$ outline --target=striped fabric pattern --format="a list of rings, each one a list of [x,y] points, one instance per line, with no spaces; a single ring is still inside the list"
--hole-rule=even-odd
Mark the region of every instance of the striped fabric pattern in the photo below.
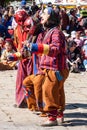
[[[34,54],[34,51],[37,55],[38,53],[47,55],[49,52],[49,45],[43,44],[32,44],[32,49],[31,50]]]
[[[39,63],[39,68],[41,68],[50,69],[55,71],[65,69],[66,67],[66,57],[65,52],[66,54],[65,49],[65,37],[61,30],[58,29],[58,27],[53,27],[55,28],[50,29],[50,31],[44,33],[44,34],[42,33],[39,34],[36,44],[35,43],[32,45],[32,49],[31,49],[33,53],[37,54],[41,54],[43,55],[39,55],[39,59],[40,61],[39,60],[40,65]],[[43,35],[45,34],[45,36]]]

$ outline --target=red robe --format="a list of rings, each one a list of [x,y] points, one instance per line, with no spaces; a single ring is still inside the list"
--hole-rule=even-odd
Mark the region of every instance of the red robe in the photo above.
[[[16,104],[19,108],[20,107],[22,103],[25,99],[24,91],[22,83],[25,77],[31,74],[32,72],[32,60],[28,59],[23,59],[25,60],[21,60],[19,63],[17,74],[16,83],[16,96],[15,94]],[[17,27],[14,34],[14,44],[17,50],[20,51],[22,49],[23,45],[22,43],[27,39],[28,32],[22,31],[20,26],[17,26]]]

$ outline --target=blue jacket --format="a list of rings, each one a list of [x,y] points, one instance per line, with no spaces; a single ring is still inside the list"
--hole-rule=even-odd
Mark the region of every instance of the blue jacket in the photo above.
[[[8,32],[8,31],[5,26],[0,24],[0,36],[6,38],[10,38],[11,37],[9,33]]]

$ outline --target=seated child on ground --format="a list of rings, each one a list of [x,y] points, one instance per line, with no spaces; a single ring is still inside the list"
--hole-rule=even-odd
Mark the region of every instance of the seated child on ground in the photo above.
[[[2,53],[1,58],[0,66],[0,70],[7,70],[14,69],[16,67],[16,63],[18,62],[14,61],[16,62],[12,61],[8,61],[9,54],[10,55],[16,52],[14,51],[13,47],[13,43],[12,39],[9,38],[5,40],[5,46],[4,44],[5,48]]]

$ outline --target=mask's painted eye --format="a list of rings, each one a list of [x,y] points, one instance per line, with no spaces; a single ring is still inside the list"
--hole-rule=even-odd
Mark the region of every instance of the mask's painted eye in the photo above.
[[[30,25],[25,26],[28,28],[29,28],[32,26]]]

